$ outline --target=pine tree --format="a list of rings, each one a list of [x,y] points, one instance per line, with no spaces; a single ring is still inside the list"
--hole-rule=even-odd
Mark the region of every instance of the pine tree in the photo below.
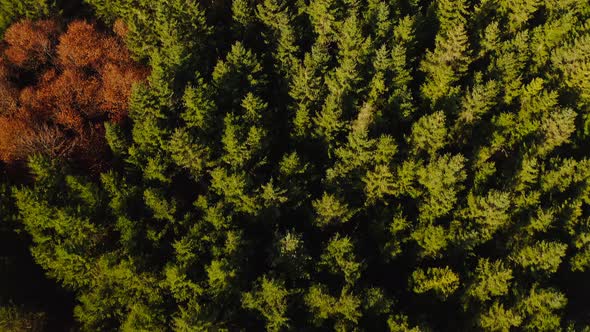
[[[457,195],[461,187],[461,183],[466,177],[464,166],[465,159],[460,155],[451,156],[449,155],[444,155],[432,161],[427,165],[421,168],[417,171],[418,181],[424,188],[424,195],[419,206],[420,212],[420,218],[424,220],[432,220],[445,215],[452,210],[457,200]]]
[[[540,241],[532,245],[524,247],[516,252],[511,258],[516,264],[525,269],[528,269],[532,272],[538,272],[555,273],[557,270],[561,262],[567,248],[567,245],[557,242]]]
[[[354,250],[354,245],[348,237],[340,237],[337,233],[329,242],[322,255],[319,264],[330,272],[342,276],[346,284],[345,289],[353,285],[360,278],[361,268],[361,264],[356,261]]]
[[[509,27],[512,32],[518,29],[529,20],[534,13],[540,8],[541,2],[534,0],[518,1],[504,0],[499,2],[500,8],[501,11],[508,15],[509,23]]]
[[[422,117],[415,122],[412,127],[412,131],[409,142],[415,152],[424,152],[432,158],[436,156],[437,152],[443,148],[447,143],[447,130],[445,122],[446,118],[443,112],[437,112]]]
[[[459,93],[458,87],[455,85],[460,79],[467,69],[470,62],[469,49],[467,34],[463,25],[457,24],[437,36],[434,51],[429,51],[422,62],[420,68],[426,75],[426,80],[421,89],[424,96],[434,105],[442,99],[451,99]]]
[[[413,272],[411,277],[413,286],[413,291],[419,294],[431,291],[444,300],[456,291],[459,286],[459,276],[448,267],[444,268],[437,268],[419,269]]]
[[[242,305],[246,308],[256,310],[260,312],[265,317],[267,321],[266,329],[269,331],[278,331],[289,326],[289,320],[285,316],[287,308],[286,298],[289,296],[289,292],[277,281],[263,277],[260,283],[260,291],[245,293],[242,300],[243,301]]]
[[[333,223],[345,223],[351,218],[355,211],[350,211],[347,205],[340,202],[338,198],[332,194],[324,193],[321,198],[314,200],[312,204],[316,213],[316,222],[318,226],[326,226]]]
[[[290,8],[286,5],[287,1],[277,0],[266,0],[257,6],[257,16],[271,31],[267,38],[267,42],[275,47],[277,51],[276,57],[280,71],[285,73],[290,76],[292,70],[297,62],[297,56],[299,52],[296,37],[296,32],[291,21],[294,15],[290,14]]]
[[[541,331],[550,331],[561,328],[560,316],[555,312],[564,308],[567,304],[567,300],[563,294],[558,291],[550,289],[539,289],[533,285],[533,287],[528,295],[520,300],[518,306],[524,317],[526,317],[523,324],[526,329]]]
[[[501,303],[495,302],[489,309],[488,311],[481,314],[478,320],[479,326],[486,331],[508,331],[515,327],[519,327],[522,323],[522,317],[510,309],[506,309]]]
[[[501,261],[491,261],[485,258],[480,258],[475,271],[474,279],[467,291],[467,295],[481,302],[488,301],[495,297],[506,295],[509,291],[512,279],[514,279],[511,269],[507,268]]]

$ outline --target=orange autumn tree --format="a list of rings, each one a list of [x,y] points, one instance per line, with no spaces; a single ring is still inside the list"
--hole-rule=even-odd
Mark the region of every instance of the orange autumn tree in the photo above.
[[[51,20],[34,21],[24,20],[14,24],[6,30],[0,56],[0,160],[9,163],[25,160],[32,153],[43,153],[55,158],[73,159],[90,164],[98,162],[107,150],[104,138],[104,121],[119,123],[127,117],[127,103],[134,83],[146,78],[147,70],[133,61],[122,39],[125,29],[115,29],[119,34],[109,34],[98,29],[96,25],[83,21],[74,21],[64,29],[57,21]]]

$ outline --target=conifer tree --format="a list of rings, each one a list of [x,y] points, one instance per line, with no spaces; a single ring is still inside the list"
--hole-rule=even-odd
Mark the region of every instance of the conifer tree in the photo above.
[[[13,228],[31,239],[30,253],[42,270],[75,298],[75,328],[90,331],[309,331],[585,331],[588,325],[585,275],[590,264],[590,185],[588,87],[590,12],[588,0],[406,0],[402,1],[352,0],[260,0],[210,1],[86,0],[84,10],[74,14],[94,23],[80,23],[63,1],[0,1],[0,30],[23,17],[27,19],[7,29],[0,59],[0,159],[11,163],[0,162],[0,230]],[[80,145],[79,151],[98,154],[99,165],[90,169],[67,153]],[[60,38],[69,21],[75,34]],[[0,287],[0,306],[7,304],[4,287]],[[101,98],[83,98],[88,90]],[[27,86],[44,85],[38,92]],[[137,68],[137,76],[123,69]],[[0,258],[7,246],[0,242]]]

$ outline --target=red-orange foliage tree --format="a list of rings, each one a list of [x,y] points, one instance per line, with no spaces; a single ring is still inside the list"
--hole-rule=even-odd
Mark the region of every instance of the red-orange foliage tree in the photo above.
[[[103,125],[105,121],[120,122],[127,117],[127,104],[133,83],[146,78],[147,70],[133,61],[121,38],[121,32],[117,35],[100,32],[94,24],[83,21],[73,21],[64,31],[56,21],[47,20],[37,21],[24,20],[9,27],[6,32],[0,58],[0,160],[9,163],[21,160],[36,152],[46,153],[53,157],[73,158],[91,164],[100,161],[106,151]],[[125,29],[119,26],[116,31]]]

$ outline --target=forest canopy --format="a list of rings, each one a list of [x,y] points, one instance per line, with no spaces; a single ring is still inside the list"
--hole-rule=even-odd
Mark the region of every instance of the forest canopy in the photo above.
[[[0,173],[0,237],[27,249],[31,257],[2,248],[0,266],[17,276],[20,264],[1,263],[28,259],[72,298],[62,330],[116,331],[590,331],[590,73],[590,0],[162,0],[85,0],[75,5],[41,0],[0,0]],[[0,288],[0,328],[17,329],[31,320],[38,331],[60,323],[51,313],[17,304],[19,297]]]
[[[127,117],[127,104],[133,84],[146,76],[145,71],[130,58],[130,54],[118,36],[110,36],[98,31],[95,26],[84,21],[73,21],[61,32],[60,24],[54,20],[22,20],[10,26],[4,33],[3,61],[0,65],[0,88],[3,106],[0,115],[0,159],[6,162],[21,161],[36,153],[53,158],[71,159],[72,157],[94,163],[100,163],[106,153],[103,122],[119,123]]]

